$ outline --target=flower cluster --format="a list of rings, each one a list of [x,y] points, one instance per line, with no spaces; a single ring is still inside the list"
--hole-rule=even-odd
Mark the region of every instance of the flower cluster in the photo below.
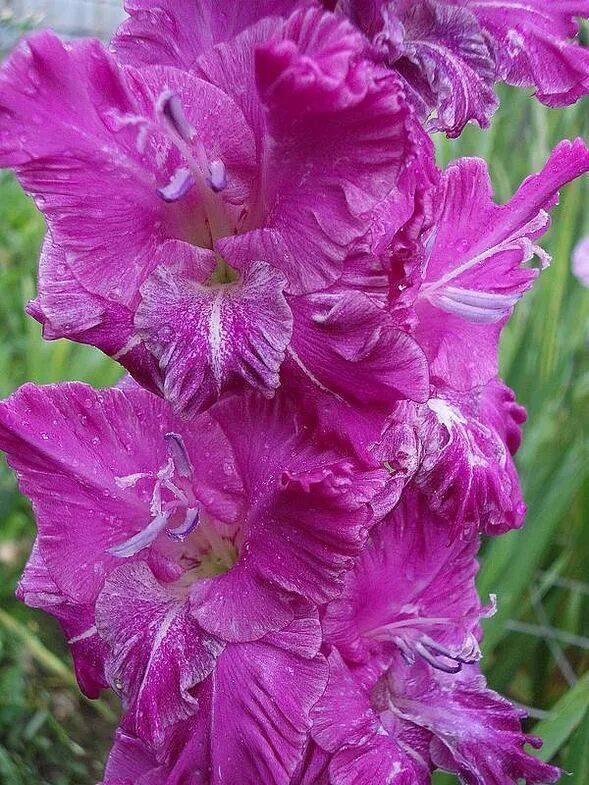
[[[508,204],[496,204],[485,162],[464,158],[439,171],[428,129],[458,134],[469,119],[485,125],[496,105],[495,81],[535,87],[540,101],[558,107],[589,91],[589,52],[574,42],[574,13],[589,15],[588,3],[491,0],[341,0],[336,4],[289,0],[127,0],[128,17],[107,49],[95,40],[62,41],[48,31],[29,36],[0,71],[0,165],[12,168],[47,220],[37,298],[27,306],[49,340],[63,337],[100,348],[129,372],[116,388],[97,391],[81,383],[23,387],[0,405],[0,444],[33,506],[39,533],[17,593],[25,602],[57,617],[67,637],[81,689],[92,698],[108,687],[120,696],[124,712],[103,781],[110,785],[426,785],[437,768],[456,773],[466,785],[553,784],[560,773],[524,750],[539,741],[521,732],[521,712],[487,687],[479,667],[482,619],[493,613],[494,599],[480,601],[475,588],[479,539],[521,526],[525,510],[513,459],[526,413],[498,376],[497,355],[501,328],[549,258],[538,245],[561,186],[589,169],[589,150],[581,140],[560,143],[542,170],[526,179]]]

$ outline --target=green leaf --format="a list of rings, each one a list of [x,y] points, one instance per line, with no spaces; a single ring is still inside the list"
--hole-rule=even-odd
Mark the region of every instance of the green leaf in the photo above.
[[[587,476],[587,466],[583,464],[583,450],[573,445],[552,479],[552,483],[530,508],[524,530],[510,533],[492,542],[486,552],[478,583],[482,596],[495,592],[498,600],[498,612],[484,624],[485,635],[483,652],[487,655],[494,650],[506,633],[505,623],[527,603],[527,592],[532,580],[542,561],[543,557],[571,503],[572,499]]]
[[[570,773],[571,777],[569,781],[572,785],[587,785],[589,782],[589,711],[585,713],[584,718],[574,734],[568,748],[564,763],[565,770]]]
[[[556,703],[552,709],[549,716],[535,725],[533,730],[534,734],[541,736],[544,741],[544,745],[537,755],[546,762],[552,760],[556,754],[571,737],[587,715],[589,708],[589,671]]]

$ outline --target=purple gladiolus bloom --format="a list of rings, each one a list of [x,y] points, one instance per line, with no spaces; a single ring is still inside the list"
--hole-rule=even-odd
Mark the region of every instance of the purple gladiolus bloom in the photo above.
[[[165,402],[138,387],[98,392],[80,383],[41,388],[26,386],[0,406],[0,445],[19,477],[21,489],[32,500],[39,528],[36,547],[19,589],[22,599],[55,615],[62,623],[72,647],[82,687],[94,697],[106,683],[122,696],[126,727],[157,751],[168,740],[176,724],[193,716],[203,699],[193,692],[198,684],[216,706],[226,693],[222,679],[252,679],[267,657],[280,668],[293,667],[293,691],[283,730],[294,760],[310,723],[308,711],[325,686],[326,666],[319,654],[321,639],[316,607],[337,596],[343,575],[359,552],[374,518],[368,501],[386,472],[368,471],[337,451],[315,449],[305,427],[298,425],[296,412],[279,398],[271,404],[258,397],[228,398],[189,424],[177,420]],[[275,702],[281,681],[264,672],[266,700]],[[242,708],[255,714],[257,696]],[[289,728],[298,710],[298,731]]]
[[[589,51],[576,42],[578,27],[574,17],[589,18],[589,3],[583,0],[577,2],[536,0],[415,0],[324,0],[326,7],[335,8],[348,15],[367,36],[377,57],[399,73],[406,82],[411,99],[432,130],[443,130],[450,136],[458,136],[470,120],[485,128],[499,103],[492,87],[500,80],[519,87],[534,88],[538,99],[548,106],[555,107],[571,104],[589,92]]]
[[[10,58],[0,74],[0,165],[13,168],[46,217],[49,229],[40,264],[39,295],[28,309],[43,325],[45,338],[66,337],[97,346],[123,364],[141,384],[169,400],[177,412],[187,416],[211,404],[222,391],[252,386],[268,397],[278,388],[284,359],[302,369],[309,383],[348,399],[355,392],[346,377],[356,374],[359,359],[369,353],[381,370],[373,385],[379,398],[427,398],[428,378],[424,353],[387,310],[377,309],[363,290],[346,285],[350,276],[386,275],[375,249],[373,216],[387,204],[387,225],[394,232],[413,220],[414,206],[431,182],[419,170],[433,171],[433,153],[406,101],[399,78],[363,57],[364,38],[343,18],[308,7],[286,19],[264,19],[214,49],[186,34],[166,53],[149,38],[132,38],[149,64],[143,64],[123,31],[116,46],[131,65],[122,65],[95,40],[65,44],[48,32],[29,37]],[[338,379],[326,378],[318,343],[338,356]],[[188,4],[182,3],[165,17],[179,29]],[[191,4],[195,26],[205,10]],[[239,28],[251,20],[245,11],[234,24]],[[144,13],[139,14],[124,29],[143,23]]]
[[[329,604],[324,614],[325,639],[331,644],[329,686],[314,709],[313,735],[318,745],[330,755],[329,778],[330,785],[372,785],[429,783],[432,769],[437,767],[457,773],[463,782],[479,785],[516,785],[520,778],[529,784],[556,782],[559,772],[528,754],[523,748],[526,742],[535,745],[537,740],[522,733],[519,713],[504,699],[488,690],[476,664],[479,657],[479,619],[494,610],[481,606],[474,587],[476,540],[449,544],[446,535],[433,522],[426,506],[409,495],[395,514],[375,531],[347,580],[341,597]]]
[[[563,141],[555,148],[542,171],[527,178],[507,205],[497,205],[492,198],[492,188],[485,163],[478,159],[461,159],[450,165],[443,175],[438,193],[439,217],[425,239],[425,263],[415,303],[418,324],[415,335],[428,356],[432,377],[459,391],[466,391],[485,384],[497,376],[498,339],[502,328],[511,315],[515,305],[525,291],[531,287],[540,270],[549,264],[551,258],[536,242],[550,225],[549,210],[557,203],[559,188],[589,170],[589,150],[581,138],[572,142]],[[525,266],[535,257],[539,259],[539,267]]]
[[[520,425],[527,419],[525,409],[516,403],[512,391],[499,381],[493,381],[468,393],[458,394],[450,389],[440,389],[424,404],[403,403],[397,406],[390,423],[381,440],[373,449],[373,454],[381,460],[390,473],[389,489],[401,480],[403,487],[410,481],[427,497],[429,506],[449,528],[451,536],[470,538],[478,532],[496,536],[522,524],[525,510],[518,478],[512,457],[519,447],[521,439]],[[380,514],[387,513],[385,489],[376,500]],[[398,496],[391,499],[396,504]]]

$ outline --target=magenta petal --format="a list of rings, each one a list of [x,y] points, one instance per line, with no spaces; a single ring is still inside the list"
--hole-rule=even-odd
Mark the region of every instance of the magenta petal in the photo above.
[[[97,601],[96,610],[97,628],[111,649],[105,669],[111,686],[122,696],[126,713],[131,716],[138,735],[151,745],[160,746],[173,726],[197,712],[197,701],[190,691],[211,672],[225,644],[201,631],[190,614],[189,604],[179,594],[156,580],[146,563],[140,562],[117,568],[109,577]]]
[[[354,745],[362,743],[364,739],[376,730],[376,718],[371,706],[370,697],[356,680],[336,648],[330,654],[328,660],[330,673],[327,689],[313,711],[313,721],[312,736],[325,751],[335,753],[347,745]]]
[[[527,416],[526,409],[516,401],[515,393],[501,380],[497,379],[489,384],[479,391],[478,400],[481,421],[494,429],[507,446],[512,456],[518,451],[522,440],[522,425],[526,422]]]
[[[247,536],[238,564],[225,575],[193,588],[193,604],[201,624],[216,634],[246,641],[260,636],[268,629],[279,629],[292,619],[293,605],[303,598],[317,605],[337,594],[344,574],[359,553],[373,519],[369,503],[373,478],[360,473],[351,458],[345,461],[337,451],[327,451],[309,440],[309,432],[299,424],[299,415],[291,403],[280,397],[269,403],[259,396],[250,395],[224,399],[211,410],[233,447],[235,463],[245,481],[247,498],[251,500],[245,524]],[[239,628],[229,615],[220,612],[225,599],[237,608],[247,601],[249,595],[252,599],[250,613],[239,616]],[[215,585],[226,587],[221,593]]]
[[[452,676],[426,671],[422,668],[407,672],[400,664],[396,670],[396,681],[391,683],[393,690],[393,701],[404,718],[430,731],[433,735],[431,753],[434,764],[458,775],[465,781],[478,785],[515,785],[523,780],[528,785],[547,785],[560,779],[560,770],[541,761],[527,752],[524,745],[535,744],[536,739],[525,734],[521,728],[520,713],[504,698],[486,688],[485,681],[475,666],[468,666],[459,676]]]
[[[443,179],[439,194],[440,212],[436,227],[432,230],[424,281],[419,293],[417,312],[420,322],[415,335],[430,359],[432,376],[440,378],[455,389],[466,390],[485,383],[497,374],[497,343],[500,330],[518,300],[538,276],[538,269],[521,266],[538,255],[544,267],[550,259],[536,244],[536,240],[548,228],[550,220],[547,212],[557,200],[560,187],[589,169],[589,151],[581,139],[574,142],[564,141],[557,146],[542,170],[524,181],[512,199],[505,205],[496,205],[492,199],[492,189],[485,163],[477,159],[464,159],[450,165]],[[473,345],[479,347],[475,357],[472,352]]]
[[[31,498],[38,527],[40,552],[53,578],[64,593],[80,602],[88,602],[95,598],[107,572],[120,562],[107,550],[137,532],[149,513],[133,489],[119,487],[116,478],[151,469],[155,471],[166,462],[165,446],[156,428],[144,434],[136,406],[122,391],[112,390],[98,392],[85,385],[74,383],[41,388],[27,384],[0,406],[0,447],[7,453],[10,464],[19,474],[21,491]],[[163,402],[147,393],[141,393],[142,415],[161,422]],[[138,448],[138,433],[143,437]]]
[[[203,721],[209,724],[210,754],[207,770],[214,771],[210,785],[240,785],[245,781],[288,785],[300,757],[311,723],[309,716],[311,709],[323,691],[327,676],[326,662],[314,655],[319,646],[319,625],[311,619],[301,619],[282,632],[254,644],[228,647],[212,676],[204,687],[200,697]]]
[[[70,267],[82,284],[95,293],[112,296],[113,301],[129,304],[142,271],[150,266],[155,243],[162,237],[161,201],[157,195],[153,165],[146,164],[137,148],[137,126],[124,124],[124,118],[142,115],[142,110],[113,59],[97,41],[83,40],[66,45],[50,32],[43,32],[25,39],[4,65],[0,77],[0,165],[15,167],[23,187],[33,195],[48,221],[55,242],[65,248]],[[133,259],[132,264],[121,263],[121,254],[113,248],[124,248],[125,259]]]
[[[431,782],[430,766],[421,762],[419,754],[412,750],[413,756],[400,748],[387,736],[375,736],[360,748],[345,748],[335,754],[330,767],[331,785],[427,785]]]
[[[388,411],[394,398],[409,398],[415,400],[425,400],[429,392],[429,378],[426,358],[417,343],[408,335],[396,329],[393,321],[387,312],[373,304],[368,297],[359,292],[340,293],[294,298],[291,302],[295,319],[293,347],[299,367],[307,374],[310,383],[360,406],[384,406]]]
[[[294,601],[293,597],[260,577],[259,554],[255,554],[252,558],[242,557],[239,564],[235,565],[228,573],[209,579],[203,579],[193,583],[190,600],[193,616],[204,630],[226,641],[246,642],[258,640],[264,637],[268,632],[286,627],[294,618]]]
[[[329,755],[313,742],[309,744],[293,778],[293,785],[329,785],[329,775],[328,771],[329,759]]]
[[[410,478],[427,498],[429,506],[451,527],[451,536],[471,537],[477,530],[493,536],[522,525],[525,510],[520,485],[512,457],[521,440],[520,427],[526,415],[514,401],[511,392],[497,381],[460,396],[451,390],[441,391],[424,406],[400,404],[391,419],[389,428],[376,449],[378,455],[386,456],[386,465],[390,467],[393,479]]]
[[[284,631],[252,644],[229,645],[218,659],[215,670],[198,690],[199,710],[194,720],[179,728],[164,765],[145,780],[145,784],[188,785],[241,785],[245,782],[272,785],[290,785],[296,768],[302,757],[311,724],[310,711],[325,688],[327,676],[326,662],[318,654],[320,643],[320,628],[317,619],[311,616],[297,619]],[[114,773],[125,769],[122,761],[111,767]]]
[[[107,761],[102,785],[156,785],[150,777],[158,767],[157,761],[146,745],[123,728],[119,728],[116,732],[114,742]]]
[[[382,0],[339,0],[338,8],[347,13],[372,41],[375,55],[402,76],[406,80],[409,98],[432,129],[446,131],[449,136],[458,136],[469,121],[474,121],[486,128],[498,102],[493,90],[496,70],[494,52],[474,13],[468,7],[468,2],[452,4],[435,0],[398,0],[394,3],[387,3]]]
[[[490,535],[496,535],[521,526],[525,510],[518,478],[509,451],[498,433],[489,428],[478,409],[476,395],[469,399],[466,395],[463,401],[449,402],[442,399],[432,399],[427,404],[435,416],[429,421],[435,428],[423,436],[427,454],[415,481],[429,498],[432,508],[452,522],[456,533],[461,531],[465,537],[478,530]]]
[[[121,24],[113,39],[112,44],[120,60],[139,67],[152,64],[170,65],[185,69],[191,69],[199,55],[216,45],[233,37],[265,16],[280,15],[291,11],[296,0],[250,0],[246,3],[220,3],[210,0],[126,0],[125,7],[130,17]]]
[[[296,111],[297,103],[305,107],[307,111],[324,113],[353,105],[362,100],[369,88],[366,76],[369,71],[368,63],[356,62],[352,60],[362,52],[363,44],[359,35],[348,22],[315,9],[309,8],[294,14],[287,21],[284,28],[284,41],[272,41],[258,52],[256,58],[259,89],[266,105],[281,109],[290,119]]]
[[[61,592],[51,577],[39,550],[36,542],[17,589],[17,597],[31,608],[39,608],[53,616],[60,622],[72,653],[77,679],[84,694],[91,698],[97,698],[102,690],[107,687],[105,673],[106,645],[99,635],[95,622],[93,605],[74,602]]]
[[[273,245],[283,257],[279,267],[288,279],[291,293],[316,291],[335,281],[342,273],[342,264],[353,243],[364,238],[371,228],[370,213],[390,192],[406,167],[413,165],[415,155],[414,122],[397,79],[367,62],[362,56],[366,46],[363,38],[346,20],[310,7],[292,15],[279,35],[256,50],[256,74],[261,97],[265,106],[268,132],[272,142],[266,179],[268,185],[265,200],[271,208],[264,229],[243,240],[248,243],[252,258],[269,258],[254,252],[258,248],[269,252]]]
[[[482,127],[488,126],[490,118],[499,104],[494,92],[495,70],[494,55],[482,30],[475,17],[468,8],[428,0],[397,3],[399,18],[391,20],[388,13],[383,10],[384,26],[377,38],[379,48],[392,43],[391,58],[393,65],[406,80],[417,107],[426,117],[434,110],[428,122],[430,129],[446,131],[449,136],[458,136],[469,121],[475,121]],[[398,24],[402,24],[404,39],[402,45],[395,47],[394,41],[386,41]]]
[[[281,490],[250,511],[247,526],[247,544],[242,550],[240,561],[228,573],[209,580],[200,580],[192,586],[191,600],[194,616],[206,630],[228,641],[246,641],[257,640],[270,631],[283,628],[292,621],[294,613],[302,597],[318,605],[337,593],[344,573],[351,566],[365,539],[370,521],[369,507],[362,497],[356,498],[349,468],[328,467],[319,481],[311,481],[305,489],[296,481],[283,482]],[[264,438],[262,431],[256,439]]]
[[[274,582],[283,589],[304,596],[318,605],[337,594],[342,576],[352,564],[363,543],[371,520],[368,507],[342,496],[325,495],[319,486],[305,494],[298,493],[296,489],[287,488],[282,492],[264,518],[255,522],[259,527],[260,539],[256,549],[259,555],[260,571],[266,579]]]
[[[589,18],[589,4],[584,0],[550,0],[527,0],[523,3],[512,0],[466,0],[466,4],[478,18],[481,25],[489,34],[497,60],[498,77],[516,86],[535,88],[538,99],[548,106],[557,107],[571,104],[589,92],[589,50],[574,40],[579,30],[574,16]]]
[[[133,312],[125,305],[94,294],[81,284],[71,269],[64,249],[53,242],[52,235],[48,233],[42,248],[39,264],[38,297],[27,305],[27,312],[42,324],[43,337],[47,340],[66,338],[77,342],[95,346],[133,370],[136,379],[144,386],[157,393],[161,386],[159,369],[155,358],[149,353],[136,334],[133,323]]]
[[[355,567],[346,577],[342,595],[328,605],[324,614],[324,628],[326,640],[337,646],[344,656],[353,661],[364,661],[374,641],[391,642],[411,652],[415,644],[425,640],[424,636],[458,655],[476,641],[479,619],[484,612],[477,596],[474,581],[478,567],[475,557],[478,547],[478,540],[449,542],[447,531],[428,509],[426,502],[407,492],[403,500],[389,519],[374,530]]]
[[[241,278],[233,283],[214,284],[195,277],[195,270],[202,266],[205,257],[214,265],[213,253],[178,243],[167,243],[161,250],[159,257],[162,263],[142,287],[142,301],[138,309],[135,321],[139,334],[151,352],[158,358],[164,379],[163,385],[164,395],[178,412],[186,414],[197,410],[214,401],[223,389],[247,382],[269,396],[279,383],[279,369],[292,332],[292,315],[283,294],[286,282],[281,274],[263,262],[256,262],[241,272]]]
[[[412,734],[408,723],[401,722],[384,724],[375,706],[371,690],[372,682],[377,676],[369,676],[369,685],[365,684],[362,675],[351,670],[342,660],[337,651],[333,650],[328,659],[330,668],[328,686],[314,709],[312,734],[320,746],[331,754],[329,769],[329,782],[333,785],[425,785],[430,782],[429,754],[423,755],[423,749],[427,743],[427,733]]]

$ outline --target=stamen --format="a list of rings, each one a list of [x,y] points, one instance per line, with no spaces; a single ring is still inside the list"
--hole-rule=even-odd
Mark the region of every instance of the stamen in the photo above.
[[[412,665],[415,661],[414,654],[411,649],[407,643],[403,638],[397,636],[393,638],[393,643],[395,643],[399,649],[403,658],[408,665]]]
[[[461,651],[457,652],[453,652],[443,645],[426,635],[422,635],[421,641],[430,651],[435,652],[455,661],[465,664],[472,664],[480,660],[481,654],[479,645],[474,635],[470,634]]]
[[[191,508],[186,511],[186,515],[183,523],[179,526],[173,529],[168,530],[167,534],[172,540],[183,541],[188,535],[192,533],[199,524],[200,510],[196,508]]]
[[[217,238],[233,235],[234,229],[233,222],[226,213],[223,200],[216,195],[226,187],[226,177],[224,164],[218,160],[210,162],[204,144],[198,137],[196,131],[188,122],[178,95],[168,90],[161,94],[157,102],[156,110],[166,126],[170,140],[178,150],[187,166],[175,172],[168,186],[157,191],[163,199],[173,201],[183,197],[193,185],[197,190],[202,202],[211,238],[207,246],[212,247]]]
[[[431,652],[430,652],[422,642],[415,643],[415,651],[433,667],[446,673],[458,673],[462,668],[462,662],[453,661],[451,662],[447,662]]]
[[[397,467],[393,466],[391,462],[389,461],[383,461],[383,466],[391,476],[395,476],[399,473],[399,469]]]
[[[128,558],[136,554],[153,543],[160,533],[167,525],[169,516],[164,514],[154,518],[146,528],[119,545],[109,548],[107,552],[116,557],[121,558]]]
[[[398,630],[418,627],[447,625],[452,623],[452,620],[446,617],[425,617],[414,616],[373,628],[365,632],[365,636],[378,640],[390,640],[392,635],[396,635]]]
[[[153,517],[159,517],[162,513],[161,485],[161,478],[158,473],[157,479],[154,486],[152,497],[150,505],[150,512]]]
[[[451,659],[458,659],[447,647],[424,634],[421,638],[420,643],[427,647],[431,652],[440,655],[444,656]]]
[[[181,102],[179,96],[171,91],[167,91],[160,96],[159,105],[162,114],[173,129],[184,141],[190,143],[193,139],[195,135],[195,131],[187,119]]]
[[[98,634],[96,626],[92,626],[83,632],[73,637],[68,640],[68,644],[71,645],[93,637]]]
[[[210,163],[209,168],[210,175],[207,179],[207,182],[211,189],[216,193],[223,191],[227,186],[226,168],[222,160],[215,160]]]
[[[122,488],[134,487],[140,480],[150,479],[153,485],[150,507],[151,519],[146,528],[119,544],[108,549],[108,553],[119,558],[128,558],[151,546],[165,532],[166,536],[173,541],[182,542],[196,530],[195,536],[179,556],[180,561],[192,555],[193,559],[182,578],[183,586],[199,577],[208,577],[230,570],[239,556],[239,546],[236,542],[235,526],[221,523],[215,519],[209,519],[194,494],[190,480],[193,476],[194,470],[182,436],[173,432],[167,432],[165,438],[169,457],[157,472],[140,473],[117,479],[117,484]]]
[[[177,169],[166,186],[157,189],[158,194],[166,203],[172,203],[181,199],[190,191],[195,184],[194,178],[188,168],[182,167]]]
[[[170,456],[174,462],[175,467],[179,475],[186,478],[193,476],[194,471],[183,440],[179,434],[171,432],[165,435],[169,453]]]

